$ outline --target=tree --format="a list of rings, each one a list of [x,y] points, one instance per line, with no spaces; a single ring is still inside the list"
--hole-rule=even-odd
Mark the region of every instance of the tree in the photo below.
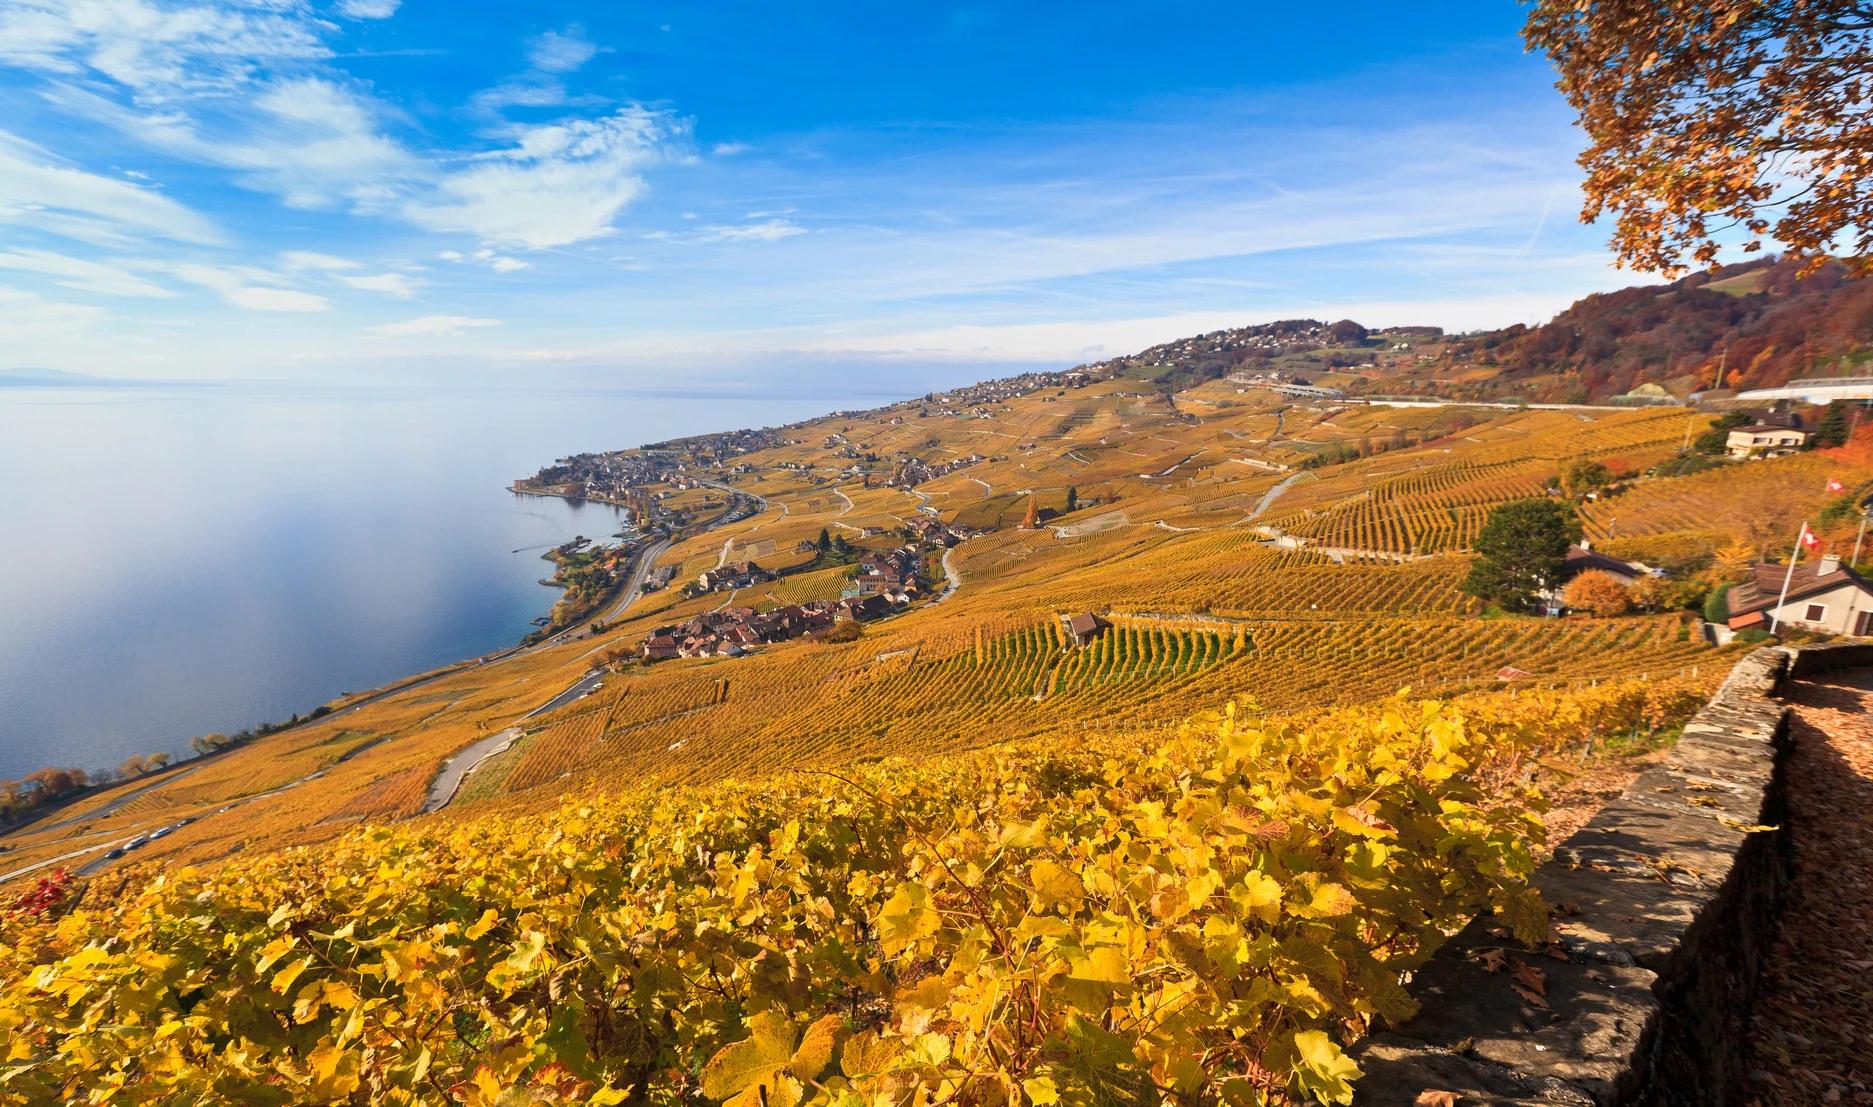
[[[143,775],[148,772],[150,767],[146,758],[142,755],[131,755],[120,764],[116,771],[120,778],[128,779]]]
[[[1596,460],[1582,459],[1571,464],[1563,476],[1562,487],[1567,494],[1577,497],[1604,487],[1611,481],[1612,475],[1606,466]]]
[[[1562,589],[1562,602],[1570,609],[1584,611],[1596,616],[1608,617],[1626,614],[1633,607],[1633,596],[1626,584],[1612,573],[1601,570],[1589,570],[1580,573]]]
[[[823,554],[829,551],[831,547],[831,540],[828,528],[822,528],[817,538],[815,545],[818,552]]]
[[[1726,623],[1729,617],[1728,595],[1732,587],[1728,582],[1713,590],[1707,598],[1703,608],[1704,621],[1716,624]]]
[[[1076,486],[1070,486],[1066,493],[1065,508],[1065,512],[1070,513],[1077,510],[1079,505],[1079,495]]]
[[[1728,435],[1730,431],[1748,423],[1748,417],[1740,412],[1729,412],[1719,417],[1708,430],[1699,435],[1693,442],[1693,449],[1698,453],[1716,455],[1725,453],[1728,448]]]
[[[1039,529],[1039,513],[1037,497],[1031,493],[1028,498],[1027,505],[1021,526],[1026,529]]]
[[[1830,403],[1809,444],[1818,448],[1830,448],[1844,446],[1849,436],[1850,422],[1846,403],[1837,400]]]
[[[1474,543],[1476,555],[1463,586],[1467,593],[1510,610],[1528,610],[1540,594],[1560,579],[1568,546],[1579,539],[1583,528],[1570,506],[1545,497],[1508,502],[1493,510]]]
[[[1721,240],[1739,226],[1752,252],[1769,236],[1816,265],[1827,253],[1846,253],[1864,271],[1873,261],[1873,130],[1866,59],[1873,53],[1873,15],[1862,0],[1538,0],[1523,31],[1529,46],[1546,52],[1559,69],[1559,83],[1592,143],[1579,159],[1586,172],[1584,223],[1611,211],[1617,221],[1612,243],[1622,263],[1647,271],[1680,272],[1687,254],[1695,265],[1715,265]]]

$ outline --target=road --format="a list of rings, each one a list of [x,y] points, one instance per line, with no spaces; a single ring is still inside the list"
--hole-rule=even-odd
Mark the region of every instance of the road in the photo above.
[[[1303,471],[1294,473],[1280,481],[1269,489],[1261,498],[1254,510],[1241,522],[1250,522],[1258,518],[1265,513],[1287,488],[1307,473]]]
[[[473,743],[444,762],[437,776],[432,781],[421,812],[427,814],[445,807],[455,796],[463,780],[485,760],[507,749],[520,737],[522,732],[519,727],[511,727]],[[550,709],[550,704],[533,713]]]
[[[945,550],[941,563],[946,575],[946,584],[941,593],[932,599],[932,605],[943,602],[953,596],[959,589],[963,582],[962,574],[951,560],[956,548],[950,547]]]

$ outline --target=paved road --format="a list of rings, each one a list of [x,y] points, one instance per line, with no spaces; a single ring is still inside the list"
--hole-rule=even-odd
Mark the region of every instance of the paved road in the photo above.
[[[1252,512],[1241,521],[1250,522],[1264,514],[1288,487],[1305,475],[1304,471],[1295,473],[1283,479],[1269,489],[1261,498]]]
[[[430,785],[427,797],[421,811],[426,814],[440,809],[452,801],[466,776],[488,758],[509,748],[522,734],[520,727],[511,727],[480,740],[459,752],[444,762],[440,771]]]
[[[194,764],[167,774],[161,779],[130,790],[97,808],[64,818],[58,821],[34,827],[35,832],[54,830],[66,826],[107,816],[114,813],[131,801],[158,788],[163,787],[200,769],[201,764]],[[14,829],[23,829],[26,824],[19,828],[9,828],[9,833]]]

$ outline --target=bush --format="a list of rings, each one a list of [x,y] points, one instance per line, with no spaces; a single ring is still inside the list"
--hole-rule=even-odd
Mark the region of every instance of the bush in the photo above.
[[[1719,624],[1726,623],[1729,617],[1728,596],[1733,585],[1726,583],[1713,590],[1706,599],[1703,608],[1703,617],[1708,622]]]
[[[1775,636],[1763,628],[1753,627],[1740,631],[1734,636],[1733,641],[1740,644],[1754,645],[1775,640]]]
[[[1571,609],[1585,611],[1595,616],[1610,617],[1628,613],[1633,607],[1633,594],[1623,581],[1612,573],[1600,570],[1590,570],[1581,573],[1568,583],[1562,594],[1563,603]]]
[[[859,621],[847,619],[836,623],[832,627],[813,636],[815,641],[823,643],[846,643],[859,640],[865,632]]]

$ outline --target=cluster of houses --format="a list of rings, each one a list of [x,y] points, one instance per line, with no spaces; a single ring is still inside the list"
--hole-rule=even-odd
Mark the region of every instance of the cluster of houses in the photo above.
[[[916,551],[908,546],[890,550],[866,553],[859,561],[852,591],[858,596],[883,596],[895,602],[907,603],[918,597],[921,587],[918,578],[920,558]]]
[[[776,575],[751,560],[727,563],[700,573],[698,584],[701,591],[708,592],[743,588],[777,579]]]
[[[980,533],[977,529],[961,523],[945,521],[938,516],[920,513],[904,520],[903,529],[913,541],[926,548],[951,547]]]
[[[915,458],[910,458],[899,463],[883,484],[888,487],[910,488],[982,462],[986,460],[984,455],[973,453],[945,462],[931,464]]]
[[[894,602],[880,594],[829,601],[811,601],[762,613],[748,607],[727,607],[695,616],[680,625],[659,627],[640,644],[642,656],[651,661],[715,656],[740,657],[761,646],[828,630],[841,621],[868,621],[893,612]]]

